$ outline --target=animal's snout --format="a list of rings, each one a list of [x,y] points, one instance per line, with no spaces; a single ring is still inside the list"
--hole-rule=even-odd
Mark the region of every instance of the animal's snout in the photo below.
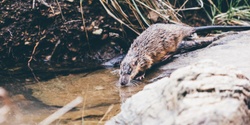
[[[120,85],[124,86],[129,83],[126,83],[128,82],[123,81],[122,82],[121,80]]]
[[[128,75],[120,75],[119,82],[120,85],[122,86],[126,86],[130,81],[130,76]]]

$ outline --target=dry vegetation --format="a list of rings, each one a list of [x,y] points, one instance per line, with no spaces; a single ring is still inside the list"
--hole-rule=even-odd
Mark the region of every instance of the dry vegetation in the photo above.
[[[226,25],[250,25],[249,20],[250,22],[250,10],[249,1],[245,0],[236,0],[238,1],[230,0],[210,0],[206,1],[202,0],[163,0],[159,1],[153,0],[154,1],[148,0],[112,0],[108,1],[104,0],[100,0],[100,1],[107,12],[111,16],[121,23],[128,27],[132,30],[138,34],[141,29],[143,30],[147,27],[153,23],[160,22],[178,23],[182,23],[183,17],[185,17],[186,11],[190,13],[195,13],[198,11],[207,13],[205,15],[201,15],[205,18],[208,18],[209,20],[208,24],[213,23],[211,24]]]

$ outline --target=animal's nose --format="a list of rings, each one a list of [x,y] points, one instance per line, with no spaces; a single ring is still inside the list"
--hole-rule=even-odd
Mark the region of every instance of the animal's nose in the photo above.
[[[119,81],[120,85],[122,86],[126,86],[128,84],[130,80],[129,81],[129,76],[127,75],[121,75]]]
[[[124,86],[128,83],[124,81],[123,81],[122,80],[120,84],[123,86]]]

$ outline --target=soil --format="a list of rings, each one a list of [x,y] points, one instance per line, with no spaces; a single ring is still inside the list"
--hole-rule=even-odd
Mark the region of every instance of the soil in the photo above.
[[[99,1],[87,0],[89,1],[83,0],[82,7],[82,14],[81,11],[81,4],[77,1],[70,2],[68,1],[63,1],[45,0],[51,6],[38,2],[38,0],[14,0],[13,1],[1,0],[0,5],[0,52],[1,68],[11,67],[21,63],[26,65],[29,60],[34,67],[39,68],[40,65],[51,65],[55,64],[60,65],[60,67],[71,65],[85,65],[90,66],[94,64],[98,65],[112,58],[125,53],[133,40],[137,35],[132,31],[116,21],[108,14]],[[188,24],[195,26],[207,24],[206,18],[200,16],[202,12],[200,11],[186,12],[183,13],[183,20],[193,24]],[[133,24],[137,24],[136,20],[134,20]],[[33,1],[35,1],[34,8],[33,5]],[[191,19],[196,21],[191,21]]]
[[[27,65],[28,60],[32,58],[31,63],[35,67],[44,64],[60,64],[60,67],[70,64],[85,65],[92,64],[99,64],[112,58],[124,52],[129,46],[129,44],[135,36],[132,31],[129,35],[131,37],[127,39],[125,32],[127,29],[123,27],[120,23],[118,23],[111,17],[107,13],[103,8],[99,1],[92,1],[92,3],[88,3],[88,1],[83,1],[82,6],[84,20],[82,17],[79,1],[70,2],[66,1],[59,1],[58,4],[53,0],[45,0],[52,7],[48,7],[41,3],[36,1],[33,9],[32,4],[33,0],[16,0],[12,1],[2,0],[0,4],[0,51],[1,69],[8,68],[20,63]]]

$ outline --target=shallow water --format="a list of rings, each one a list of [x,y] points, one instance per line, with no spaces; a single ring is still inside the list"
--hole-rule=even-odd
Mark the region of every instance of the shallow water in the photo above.
[[[8,121],[8,124],[20,123],[27,124],[37,124],[54,112],[74,99],[79,96],[83,97],[83,102],[73,109],[65,114],[52,124],[65,124],[102,124],[113,116],[119,113],[121,104],[123,102],[129,97],[139,91],[146,85],[142,83],[132,87],[125,87],[121,88],[116,85],[118,80],[118,76],[113,71],[117,69],[109,68],[111,69],[102,69],[86,73],[74,74],[70,74],[65,76],[59,75],[54,78],[47,81],[38,82],[34,82],[27,80],[20,84],[13,84],[12,87],[7,87],[9,92],[11,93],[11,97],[13,104],[17,110],[15,110],[16,117],[19,117],[14,121]],[[15,90],[20,92],[14,92]],[[9,86],[10,84],[6,85]]]

